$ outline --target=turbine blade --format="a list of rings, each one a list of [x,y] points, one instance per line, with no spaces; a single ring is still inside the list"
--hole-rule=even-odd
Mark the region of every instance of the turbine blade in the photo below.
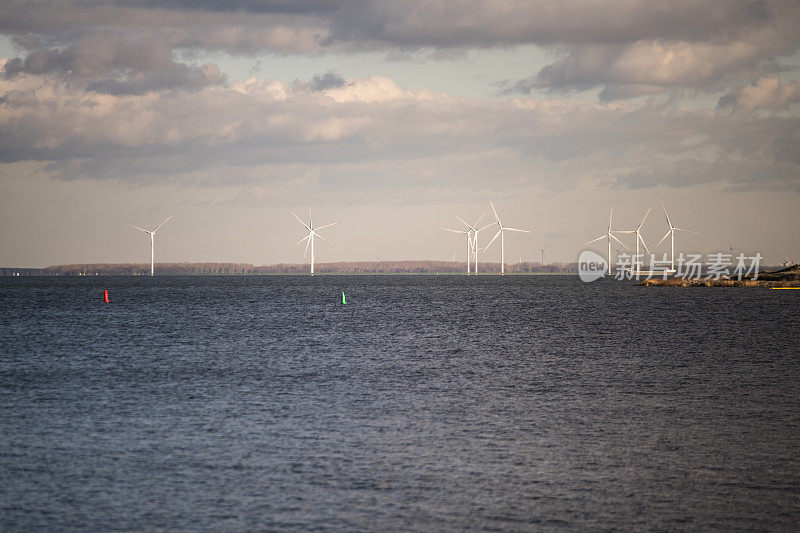
[[[146,233],[150,233],[150,231],[140,227],[132,225],[129,224],[129,226],[144,232]]]
[[[616,230],[612,232],[616,234],[633,234],[637,232],[634,230]]]
[[[502,232],[502,230],[498,230],[498,231],[485,247],[484,247],[482,251],[485,251],[497,238]]]
[[[653,208],[649,207],[641,222],[637,228],[637,230],[641,228],[647,217],[651,211],[651,209]]]
[[[455,215],[457,219],[463,223],[463,224],[469,228],[473,228],[469,224],[460,217],[457,215]]]
[[[305,223],[293,212],[291,212],[291,213],[306,230],[311,231],[311,228]]]
[[[334,225],[338,224],[338,222],[334,222],[314,229],[317,231]]]
[[[613,212],[613,208],[611,208],[609,219],[608,232],[609,233],[611,233],[612,223]]]
[[[513,231],[520,232],[531,233],[531,231],[527,230],[512,228],[508,227],[504,227],[503,230]]]
[[[333,243],[329,240],[320,235],[315,233],[315,236],[333,245],[335,243]]]
[[[310,234],[309,234],[297,242],[296,245],[298,245],[302,243],[304,241],[308,240],[310,238]]]
[[[465,235],[469,232],[459,230],[455,230],[447,228],[442,228],[443,230],[459,234],[461,234]]]
[[[664,211],[666,219],[668,223],[668,225],[671,229],[673,227],[670,220],[663,202],[661,202],[662,207]]]
[[[498,222],[493,222],[489,224],[480,228],[476,231],[481,231],[492,226],[496,225],[497,223]]]
[[[699,232],[676,227],[675,226],[674,230],[686,232],[695,234],[699,234]]]
[[[496,210],[492,202],[490,200],[490,206],[491,206],[494,213],[496,219],[499,224],[500,220]]]
[[[603,235],[599,237],[590,241],[587,242],[583,245],[588,245],[598,241],[602,239],[606,238],[606,235]]]
[[[482,218],[485,216],[485,212],[480,215],[480,216],[477,220],[473,227],[477,227],[477,226]]]
[[[152,233],[155,233],[159,229],[168,221],[172,218],[174,217],[170,216],[169,217],[165,219],[162,223],[153,230],[152,229]]]
[[[610,233],[609,232],[608,236],[616,241],[621,245],[627,249],[629,248],[612,234]],[[604,235],[603,237],[605,237]]]
[[[543,249],[540,249],[543,251],[547,249],[550,245],[552,243],[548,243]]]
[[[670,234],[672,230],[673,229],[671,229],[666,232],[666,233],[662,238],[656,245],[657,248]]]
[[[306,246],[304,252],[304,256],[303,254],[304,259],[307,257],[310,243],[311,241],[311,236],[310,234],[305,238],[307,239]]]

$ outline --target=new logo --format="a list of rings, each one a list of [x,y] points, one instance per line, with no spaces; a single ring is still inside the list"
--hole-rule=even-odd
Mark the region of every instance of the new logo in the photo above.
[[[605,258],[592,251],[586,250],[581,253],[579,257],[579,276],[582,281],[589,282],[602,278],[608,271],[608,264]]]

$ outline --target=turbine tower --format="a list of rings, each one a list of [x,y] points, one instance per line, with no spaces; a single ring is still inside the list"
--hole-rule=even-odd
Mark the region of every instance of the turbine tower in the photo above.
[[[291,213],[308,232],[308,235],[296,243],[298,245],[305,241],[306,245],[304,255],[304,259],[308,253],[310,245],[310,274],[314,275],[315,255],[315,249],[314,242],[316,237],[317,237],[331,244],[334,244],[317,233],[320,230],[337,224],[337,222],[314,228],[310,208],[309,213],[309,223],[307,224],[302,221],[294,212]]]
[[[170,216],[167,218],[153,230],[147,230],[143,228],[128,224],[132,227],[150,235],[151,243],[151,276],[154,276],[154,235],[166,222],[172,218],[172,216]]]
[[[549,243],[543,248],[539,249],[541,253],[541,265],[544,266],[544,252],[550,245],[550,243]]]
[[[671,270],[675,270],[674,262],[675,244],[675,231],[684,231],[684,232],[697,234],[698,232],[677,227],[672,224],[665,207],[662,201],[661,205],[664,211],[667,223],[668,223],[669,229],[659,242],[657,246],[661,244],[668,236],[671,236]]]
[[[470,225],[460,218],[461,217],[456,216],[460,221],[468,227],[472,234],[472,247],[474,262],[474,273],[478,275],[478,232],[485,228],[478,228],[477,226],[480,221],[485,215],[483,212],[473,225]]]
[[[482,228],[477,228],[478,224],[485,214],[486,213],[482,213],[475,223],[471,225],[457,215],[455,215],[460,222],[466,226],[467,230],[455,230],[444,228],[447,231],[467,235],[467,273],[470,274],[470,263],[474,258],[474,272],[478,274],[478,249],[477,247],[478,233]]]
[[[495,216],[495,220],[496,221],[480,229],[484,229],[496,224],[499,230],[483,250],[487,249],[494,241],[500,235],[501,249],[501,275],[504,275],[504,231],[514,231],[518,232],[531,233],[529,230],[525,230],[508,227],[503,225],[492,202],[489,201]],[[476,246],[477,248],[477,241]]]
[[[592,240],[585,243],[585,246],[601,240],[605,238],[608,240],[608,261],[609,275],[611,272],[611,241],[612,239],[627,249],[627,246],[623,243],[613,234],[612,227],[613,207],[610,214],[608,229],[606,233],[597,238]],[[624,233],[622,232],[616,232],[619,233]]]

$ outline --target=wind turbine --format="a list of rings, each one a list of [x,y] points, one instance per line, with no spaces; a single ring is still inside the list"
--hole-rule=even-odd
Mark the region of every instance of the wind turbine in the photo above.
[[[639,261],[639,247],[640,241],[648,254],[650,253],[645,241],[642,236],[640,231],[646,219],[651,211],[652,207],[649,207],[647,211],[642,220],[635,230],[618,231],[617,233],[624,234],[630,234],[632,233],[636,235],[636,250],[635,261]],[[637,263],[637,271],[641,267]]]
[[[601,240],[605,238],[608,240],[608,261],[609,275],[611,272],[611,241],[612,239],[627,249],[627,246],[623,243],[613,234],[612,227],[613,207],[610,213],[608,229],[606,233],[597,238],[592,240],[585,243],[585,246]],[[617,233],[623,233],[622,231]]]
[[[456,216],[462,223],[468,227],[472,234],[472,247],[474,259],[474,273],[478,275],[478,232],[485,228],[478,228],[477,226],[481,220],[485,215],[483,212],[473,225],[470,225],[462,219],[460,217]]]
[[[338,224],[336,222],[316,228],[314,228],[310,208],[309,213],[309,223],[307,224],[302,221],[293,211],[292,214],[308,232],[308,235],[296,243],[298,245],[305,241],[306,241],[306,248],[304,254],[304,258],[309,251],[309,244],[311,249],[310,262],[310,274],[314,275],[315,253],[314,242],[316,236],[332,245],[332,242],[318,234],[317,231]]]
[[[473,225],[469,224],[463,219],[455,214],[456,218],[466,226],[467,230],[455,230],[444,228],[447,231],[467,235],[467,273],[470,274],[470,262],[474,256],[474,270],[477,275],[478,271],[478,249],[477,247],[478,233],[482,228],[477,228],[478,224],[485,214],[483,212]],[[472,257],[471,254],[475,254]]]
[[[697,234],[698,232],[690,230],[679,228],[673,225],[670,220],[663,202],[661,204],[664,211],[667,223],[668,223],[669,229],[659,242],[657,246],[661,244],[668,236],[671,236],[671,270],[675,270],[674,264],[675,240],[675,231],[682,231]]]
[[[495,221],[481,229],[487,228],[495,224],[499,227],[498,231],[484,249],[487,249],[494,241],[500,235],[501,243],[501,275],[504,274],[504,231],[511,231],[531,233],[529,230],[525,230],[508,227],[503,225],[492,202],[489,201],[495,216]],[[476,246],[477,248],[477,241]]]
[[[154,274],[154,235],[166,222],[172,218],[172,216],[170,216],[167,218],[153,230],[147,230],[143,228],[128,224],[132,227],[150,235],[151,241],[151,276],[155,275]]]
[[[541,265],[544,266],[544,252],[550,245],[550,243],[548,243],[545,247],[540,249],[541,255]]]

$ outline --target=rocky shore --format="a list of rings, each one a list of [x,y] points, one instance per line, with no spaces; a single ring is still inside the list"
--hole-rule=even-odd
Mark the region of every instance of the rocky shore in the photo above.
[[[673,278],[664,279],[660,278],[642,280],[638,285],[645,286],[699,287],[752,287],[775,288],[800,288],[800,265],[795,264],[780,270],[760,272],[757,279],[744,278],[740,280],[725,278],[717,279],[695,279]]]

